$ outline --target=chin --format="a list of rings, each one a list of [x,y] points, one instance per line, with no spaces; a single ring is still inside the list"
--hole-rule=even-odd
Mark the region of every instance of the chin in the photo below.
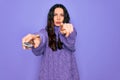
[[[60,24],[55,24],[55,26],[60,26]]]

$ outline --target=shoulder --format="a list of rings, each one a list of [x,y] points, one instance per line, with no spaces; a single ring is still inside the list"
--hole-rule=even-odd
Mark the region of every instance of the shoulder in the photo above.
[[[43,28],[38,31],[42,33],[47,33],[46,29],[44,28]]]
[[[43,34],[46,35],[47,33],[47,32],[45,28],[43,28],[38,31],[39,34]]]
[[[33,34],[37,34],[41,36],[47,36],[47,32],[45,28],[43,28],[38,31]]]
[[[42,36],[48,37],[47,36],[47,30],[44,28],[43,28],[39,30],[38,33],[39,34]]]

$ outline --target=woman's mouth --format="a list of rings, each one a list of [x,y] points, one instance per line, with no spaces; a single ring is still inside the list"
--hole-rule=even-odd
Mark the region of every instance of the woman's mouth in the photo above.
[[[56,22],[56,24],[61,24],[61,22]]]

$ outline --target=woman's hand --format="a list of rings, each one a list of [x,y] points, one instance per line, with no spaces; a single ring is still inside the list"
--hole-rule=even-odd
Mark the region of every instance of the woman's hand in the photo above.
[[[64,33],[66,38],[67,37],[73,32],[73,25],[69,23],[63,23],[65,24],[62,23],[60,27],[60,31],[63,35]]]
[[[22,40],[22,44],[24,44],[24,42],[28,42],[32,44],[34,48],[37,48],[39,46],[40,42],[40,36],[39,35],[29,34],[25,36]],[[23,45],[23,49],[29,49],[31,48],[27,48],[27,47]]]

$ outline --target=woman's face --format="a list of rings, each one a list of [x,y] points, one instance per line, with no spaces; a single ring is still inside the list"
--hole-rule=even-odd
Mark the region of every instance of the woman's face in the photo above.
[[[64,13],[62,8],[56,8],[54,12],[54,25],[56,26],[60,26],[61,24],[62,22],[63,24],[64,17]]]

